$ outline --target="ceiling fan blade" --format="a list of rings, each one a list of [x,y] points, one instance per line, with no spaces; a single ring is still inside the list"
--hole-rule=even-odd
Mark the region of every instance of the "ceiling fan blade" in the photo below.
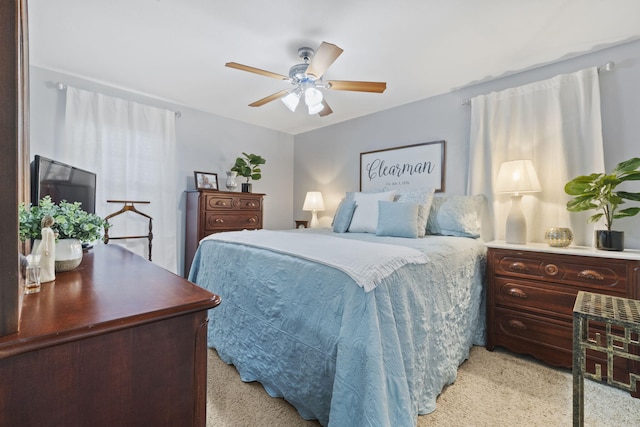
[[[375,82],[353,81],[331,80],[326,82],[328,88],[332,90],[356,91],[367,92],[381,93],[385,91],[386,87],[386,82]]]
[[[283,75],[264,70],[233,62],[229,62],[224,65],[226,66],[240,70],[254,73],[282,80],[286,80],[289,78]]]
[[[306,75],[311,75],[319,80],[329,67],[344,50],[335,45],[330,43],[322,42],[322,43],[315,53],[306,71]]]
[[[282,90],[282,91],[275,93],[271,95],[249,104],[249,106],[254,107],[258,107],[263,105],[274,100],[281,98],[287,95],[289,91],[285,90]]]
[[[328,103],[324,100],[323,99],[322,103],[324,107],[318,114],[320,117],[324,117],[332,113],[333,112],[331,108],[329,107]]]

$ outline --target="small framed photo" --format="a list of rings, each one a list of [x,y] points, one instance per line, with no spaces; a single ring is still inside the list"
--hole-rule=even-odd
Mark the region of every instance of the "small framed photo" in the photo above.
[[[300,229],[301,228],[308,228],[308,221],[304,220],[295,220],[296,228]]]
[[[218,183],[217,174],[208,172],[194,171],[195,181],[197,190],[218,190]]]

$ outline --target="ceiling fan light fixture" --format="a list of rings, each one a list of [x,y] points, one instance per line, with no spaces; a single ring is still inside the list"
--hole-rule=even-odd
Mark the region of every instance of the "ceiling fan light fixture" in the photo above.
[[[322,102],[319,103],[314,105],[308,105],[308,110],[310,115],[316,114],[320,112],[324,109],[324,106]]]
[[[296,92],[292,92],[282,98],[282,102],[293,112],[295,112],[300,100],[300,93]]]
[[[322,103],[323,99],[322,92],[314,87],[308,87],[305,91],[305,102],[308,107],[315,106]]]
[[[298,55],[304,62],[290,67],[288,76],[233,62],[228,62],[224,66],[281,80],[288,80],[294,89],[280,91],[249,104],[250,108],[261,106],[280,98],[287,107],[294,113],[303,95],[310,114],[317,114],[321,117],[326,117],[334,112],[324,99],[322,92],[326,89],[345,91],[380,93],[384,92],[386,88],[386,82],[349,81],[333,80],[323,83],[323,79],[326,71],[343,52],[338,46],[323,41],[319,48],[315,51],[307,47],[301,47],[298,51]]]

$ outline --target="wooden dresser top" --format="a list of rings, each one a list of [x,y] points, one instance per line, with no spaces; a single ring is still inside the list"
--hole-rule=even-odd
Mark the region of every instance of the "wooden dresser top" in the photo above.
[[[72,271],[56,273],[56,281],[41,284],[41,292],[23,296],[19,332],[0,337],[0,359],[57,343],[67,342],[184,314],[216,307],[221,302],[219,297],[117,245],[100,243],[84,254],[83,260],[79,267]]]

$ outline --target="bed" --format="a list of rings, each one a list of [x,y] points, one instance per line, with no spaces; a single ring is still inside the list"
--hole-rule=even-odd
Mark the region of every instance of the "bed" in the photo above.
[[[190,280],[222,297],[222,304],[210,312],[208,345],[216,350],[223,361],[235,366],[244,382],[259,381],[272,397],[282,397],[292,404],[304,419],[316,419],[324,426],[415,426],[418,415],[435,411],[436,399],[443,387],[455,380],[458,366],[467,358],[471,345],[484,345],[484,274],[486,251],[483,241],[476,238],[438,235],[410,238],[364,232],[335,233],[335,228],[279,231],[249,231],[222,233],[203,239],[192,264]],[[336,249],[333,258],[348,257],[352,253],[366,253],[369,247],[393,254],[419,254],[420,261],[412,259],[374,278],[375,284],[361,283],[353,272],[324,260],[315,259],[302,249],[291,250],[251,243],[255,236],[280,241],[311,241],[307,248],[333,244],[337,248],[349,248],[342,252]]]

